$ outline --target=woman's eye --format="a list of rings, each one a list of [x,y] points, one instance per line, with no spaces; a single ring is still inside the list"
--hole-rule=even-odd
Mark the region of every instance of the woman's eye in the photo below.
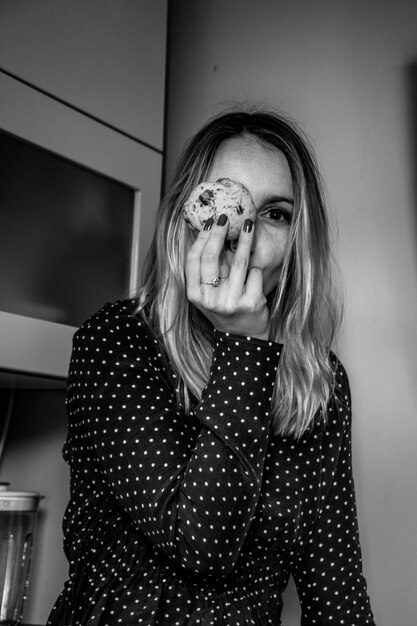
[[[283,208],[277,207],[271,207],[264,211],[263,215],[272,220],[277,221],[285,221],[289,224],[291,221],[291,213],[287,210]]]

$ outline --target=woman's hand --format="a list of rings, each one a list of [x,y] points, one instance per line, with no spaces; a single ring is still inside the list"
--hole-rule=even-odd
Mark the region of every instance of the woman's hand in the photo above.
[[[269,313],[263,291],[262,269],[249,266],[254,234],[254,226],[252,220],[246,220],[241,232],[235,253],[229,260],[223,249],[228,226],[226,216],[220,216],[216,224],[208,221],[204,230],[201,231],[188,252],[186,266],[187,297],[210,321],[219,331],[264,339],[268,339]],[[221,281],[218,287],[211,284],[205,284],[201,281],[209,282],[216,277],[220,277]]]

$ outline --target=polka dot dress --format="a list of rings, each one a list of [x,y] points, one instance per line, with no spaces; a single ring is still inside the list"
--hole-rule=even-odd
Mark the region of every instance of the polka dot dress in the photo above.
[[[69,564],[69,577],[49,617],[48,626],[100,626],[281,625],[282,594],[292,574],[297,585],[305,626],[334,624],[349,626],[374,625],[362,569],[351,464],[349,385],[343,367],[333,358],[337,373],[336,390],[329,404],[329,419],[326,428],[318,424],[299,441],[272,435],[269,409],[281,348],[280,344],[216,332],[211,375],[200,400],[188,417],[175,401],[176,378],[147,326],[134,315],[134,300],[108,304],[82,326],[75,334],[66,401],[69,418],[68,434],[63,453],[71,469],[71,498],[64,517],[64,548]]]

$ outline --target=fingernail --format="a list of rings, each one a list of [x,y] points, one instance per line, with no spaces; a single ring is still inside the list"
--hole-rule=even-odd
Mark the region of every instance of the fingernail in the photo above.
[[[204,230],[208,231],[211,230],[212,226],[214,222],[213,218],[208,218],[210,219],[207,219],[204,225]]]
[[[245,220],[243,227],[243,231],[247,233],[249,233],[252,231],[253,225],[253,221],[249,218]]]
[[[228,219],[226,214],[221,214],[218,219],[217,221],[217,225],[222,226],[223,226],[226,224],[227,220]]]

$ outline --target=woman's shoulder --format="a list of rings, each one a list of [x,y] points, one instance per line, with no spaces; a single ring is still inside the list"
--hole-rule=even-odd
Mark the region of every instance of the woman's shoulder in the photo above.
[[[352,411],[351,392],[348,374],[342,361],[334,352],[330,352],[329,358],[333,372],[333,387],[328,406],[328,412],[333,415],[335,425],[342,426],[344,430],[351,428]]]
[[[70,366],[69,370],[71,381],[76,377],[87,375],[95,376],[94,372],[99,372],[101,379],[107,373],[125,373],[141,369],[148,372],[149,376],[157,375],[158,379],[163,380],[172,386],[173,371],[165,355],[163,347],[150,326],[138,310],[138,301],[134,299],[127,299],[106,303],[95,313],[84,322],[74,335]]]
[[[99,309],[87,318],[80,328],[88,328],[102,324],[106,325],[120,319],[121,320],[135,316],[138,306],[138,300],[134,298],[129,299],[121,299],[104,303]]]
[[[334,373],[334,389],[338,396],[342,396],[350,405],[350,387],[348,374],[343,363],[340,359],[335,353],[331,351],[329,356],[332,369]]]
[[[76,332],[74,336],[74,344],[95,341],[99,340],[104,343],[109,347],[113,345],[118,346],[122,345],[127,341],[142,345],[150,343],[156,344],[156,341],[149,326],[144,320],[138,310],[138,300],[133,298],[113,301],[105,303],[102,307],[85,321]]]

